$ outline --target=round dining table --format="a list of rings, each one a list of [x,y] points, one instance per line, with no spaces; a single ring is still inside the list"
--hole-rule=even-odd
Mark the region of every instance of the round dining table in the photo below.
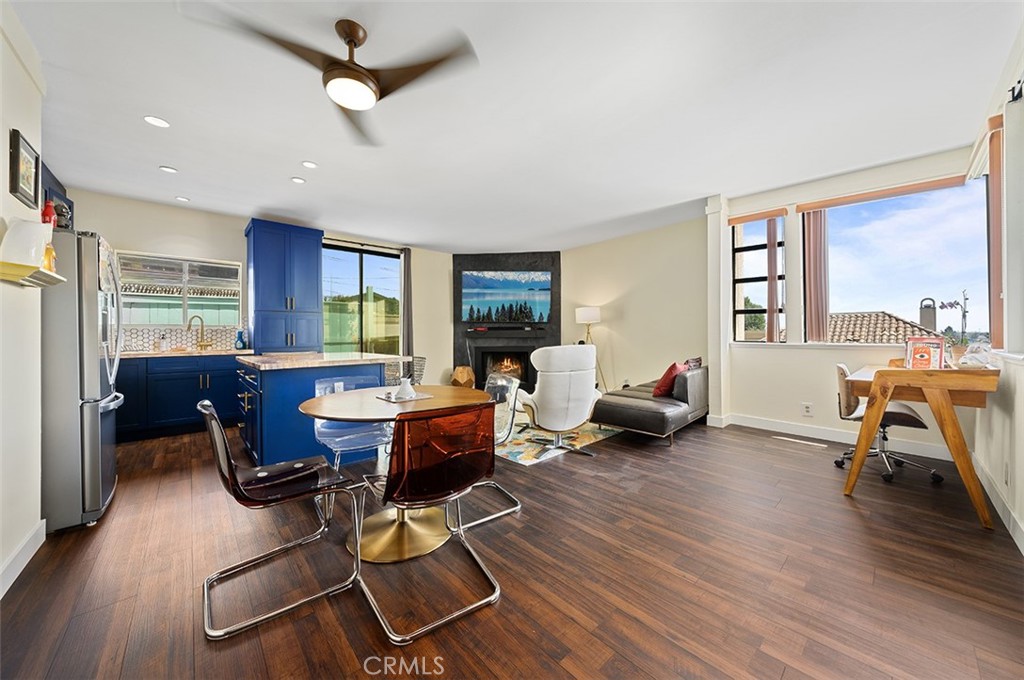
[[[488,392],[466,387],[438,385],[415,385],[416,399],[392,401],[380,397],[390,397],[397,391],[397,387],[368,388],[340,392],[310,399],[298,405],[301,413],[317,419],[347,422],[388,422],[396,420],[400,413],[420,413],[485,403],[492,400]],[[361,560],[374,563],[392,563],[424,555],[437,549],[450,538],[443,507],[412,510],[390,508],[366,518],[363,522],[362,537],[360,544]],[[347,543],[350,551],[354,552],[354,533],[350,533]]]

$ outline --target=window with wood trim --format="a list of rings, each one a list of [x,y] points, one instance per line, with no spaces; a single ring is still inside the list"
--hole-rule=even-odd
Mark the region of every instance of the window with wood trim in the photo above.
[[[952,344],[989,340],[987,202],[985,178],[966,182],[960,177],[797,206],[804,219],[804,316],[807,342],[901,344],[912,335],[942,334]]]
[[[758,219],[759,215],[751,215],[746,222],[732,222],[732,233],[734,336],[735,341],[764,342],[785,342],[785,323],[784,306],[785,294],[783,220],[777,216]]]

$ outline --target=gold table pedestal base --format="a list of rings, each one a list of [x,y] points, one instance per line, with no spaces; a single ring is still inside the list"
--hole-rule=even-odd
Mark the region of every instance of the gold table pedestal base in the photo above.
[[[410,559],[430,553],[443,545],[452,536],[447,528],[443,508],[431,508],[401,511],[394,508],[390,508],[366,518],[363,523],[362,536],[360,547],[362,561],[374,563],[392,563]],[[345,545],[354,555],[354,533],[350,532]]]

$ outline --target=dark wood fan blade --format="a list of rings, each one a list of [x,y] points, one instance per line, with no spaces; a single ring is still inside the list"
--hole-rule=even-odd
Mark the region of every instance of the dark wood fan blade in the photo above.
[[[336,105],[345,119],[349,122],[356,133],[357,137],[357,143],[369,146],[379,146],[373,138],[366,129],[362,112],[350,110],[338,105]]]
[[[338,58],[320,51],[265,32],[259,28],[233,17],[232,22],[239,29],[268,41],[290,52],[313,66],[322,72],[329,63],[343,61]]]
[[[367,69],[372,76],[376,79],[380,87],[379,99],[381,99],[441,66],[447,63],[461,59],[470,58],[475,60],[475,53],[470,42],[463,36],[458,44],[433,58],[416,64],[392,68],[376,69]]]

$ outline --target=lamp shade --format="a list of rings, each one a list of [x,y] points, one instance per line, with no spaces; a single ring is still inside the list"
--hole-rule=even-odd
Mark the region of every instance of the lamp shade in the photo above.
[[[600,307],[580,307],[575,309],[575,316],[577,324],[586,324],[599,323],[601,320],[601,312]]]

